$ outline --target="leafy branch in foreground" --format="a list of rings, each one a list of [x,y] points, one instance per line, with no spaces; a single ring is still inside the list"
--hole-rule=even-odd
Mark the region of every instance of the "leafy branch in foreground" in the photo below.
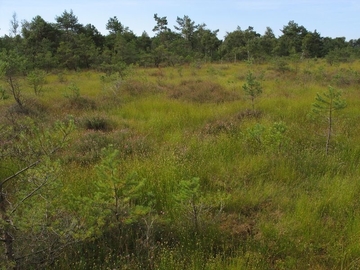
[[[3,244],[0,248],[2,255],[0,257],[5,267],[18,269],[29,263],[45,263],[54,259],[55,254],[59,247],[70,239],[66,233],[67,228],[57,225],[63,223],[55,218],[59,209],[52,203],[59,191],[59,184],[56,180],[60,167],[59,163],[51,158],[56,151],[65,146],[74,127],[73,120],[66,123],[57,123],[50,129],[44,129],[37,126],[31,119],[27,124],[27,128],[15,139],[12,146],[2,148],[0,154],[4,159],[4,165],[7,160],[11,164],[18,162],[23,165],[17,170],[8,175],[9,170],[3,167],[0,168],[3,178],[0,182],[0,240]],[[6,132],[11,133],[14,132],[10,127]],[[2,139],[9,135],[5,133]]]

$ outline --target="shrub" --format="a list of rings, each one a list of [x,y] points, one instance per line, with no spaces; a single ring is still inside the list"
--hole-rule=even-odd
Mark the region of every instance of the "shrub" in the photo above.
[[[29,85],[33,88],[35,95],[39,95],[42,93],[44,84],[45,84],[46,80],[45,81],[46,74],[44,71],[36,69],[37,70],[32,71],[28,74],[27,78]]]
[[[286,72],[291,71],[291,69],[287,61],[281,58],[278,58],[274,60],[272,64],[272,69],[283,74]]]
[[[59,82],[62,83],[63,83],[67,82],[67,78],[66,78],[64,73],[61,71],[57,73],[57,77]]]
[[[352,61],[351,56],[351,52],[348,48],[344,48],[342,49],[335,49],[330,51],[326,56],[326,60],[329,65],[339,65],[339,63],[344,63]]]
[[[0,100],[5,100],[9,98],[9,96],[6,92],[5,88],[4,88],[0,86]]]
[[[337,85],[339,87],[347,87],[351,85],[358,85],[360,82],[359,76],[359,72],[350,68],[346,69],[342,68],[338,70],[336,74],[334,74],[332,79],[333,83]]]
[[[75,100],[79,98],[80,96],[80,89],[77,84],[76,84],[73,82],[66,87],[66,93],[63,95],[70,100]]]
[[[66,88],[67,90],[64,95],[70,102],[70,106],[71,108],[80,109],[92,109],[92,110],[96,108],[96,105],[94,101],[87,98],[81,96],[80,93],[80,88],[74,83],[70,83]]]
[[[254,112],[255,108],[255,104],[254,106],[255,100],[262,92],[262,87],[260,83],[250,70],[249,71],[246,78],[246,82],[242,87],[246,95],[249,96],[250,99],[252,104],[252,109]]]

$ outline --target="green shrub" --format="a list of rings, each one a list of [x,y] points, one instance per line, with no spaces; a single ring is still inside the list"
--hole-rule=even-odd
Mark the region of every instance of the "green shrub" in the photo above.
[[[6,91],[5,88],[4,88],[0,86],[0,100],[5,100],[9,98],[9,96]]]
[[[75,109],[82,110],[89,110],[87,109],[93,110],[97,107],[94,101],[88,98],[80,96],[80,89],[76,83],[70,83],[66,88],[66,92],[64,93],[64,97],[68,99],[70,107]]]
[[[44,84],[45,84],[46,80],[45,81],[46,74],[44,71],[40,70],[33,70],[35,71],[31,71],[28,75],[27,78],[29,85],[33,88],[35,95],[39,95],[42,93]]]
[[[242,87],[246,95],[250,98],[252,105],[252,109],[254,112],[255,108],[255,99],[262,94],[263,88],[260,83],[250,70],[247,74],[246,78],[246,82]]]
[[[287,72],[291,71],[291,69],[288,62],[285,59],[281,58],[276,58],[272,63],[272,69],[278,72],[283,74]]]

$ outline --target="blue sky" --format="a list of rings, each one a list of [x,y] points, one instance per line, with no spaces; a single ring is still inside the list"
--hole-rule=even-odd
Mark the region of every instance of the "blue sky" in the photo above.
[[[171,30],[176,23],[176,18],[188,15],[196,24],[205,23],[209,29],[214,30],[219,29],[218,38],[223,39],[226,33],[234,31],[239,25],[243,30],[252,25],[258,33],[263,34],[268,26],[272,28],[276,36],[282,35],[280,30],[291,20],[306,27],[310,31],[317,30],[323,37],[346,37],[347,40],[360,38],[360,0],[226,0],[205,0],[116,0],[57,0],[0,0],[0,36],[9,34],[10,22],[13,13],[16,12],[19,22],[25,20],[29,21],[37,15],[39,15],[48,22],[55,22],[55,17],[61,15],[64,10],[71,11],[78,17],[80,23],[84,25],[91,23],[103,34],[107,34],[105,26],[109,18],[116,16],[122,24],[129,27],[135,34],[140,35],[145,30],[151,37],[153,34],[152,29],[155,24],[153,16],[156,12],[161,17],[166,16]]]

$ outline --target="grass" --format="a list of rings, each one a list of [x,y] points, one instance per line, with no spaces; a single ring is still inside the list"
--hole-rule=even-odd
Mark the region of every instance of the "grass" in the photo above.
[[[44,109],[31,117],[44,119],[45,124],[74,117],[77,129],[73,134],[70,147],[61,152],[62,170],[61,177],[65,207],[75,220],[82,220],[81,226],[90,235],[80,245],[68,249],[57,263],[59,269],[72,265],[77,268],[166,269],[357,269],[360,264],[359,226],[360,215],[357,195],[360,189],[359,179],[359,138],[358,81],[355,76],[360,70],[359,62],[338,66],[329,66],[322,60],[308,60],[290,67],[290,71],[279,73],[269,65],[250,66],[246,64],[205,64],[200,67],[173,67],[158,69],[146,69],[134,68],[128,78],[123,81],[90,71],[48,74],[44,94],[35,98],[24,80],[24,96],[33,98]],[[97,177],[93,167],[101,161],[101,149],[111,144],[119,151],[119,169],[121,177],[144,183],[142,189],[131,201],[134,206],[139,204],[152,210],[134,217],[132,223],[118,223],[112,215],[104,217],[112,226],[95,225],[101,221],[92,212],[101,214],[101,206],[92,199],[102,179]],[[341,90],[349,105],[336,120],[334,128],[335,135],[329,155],[325,155],[325,140],[320,122],[314,122],[309,115],[316,93],[326,90],[330,83]],[[242,89],[248,69],[256,70],[255,75],[262,76],[263,94],[256,99],[255,112]],[[68,106],[71,102],[63,96],[69,82],[76,83],[80,91],[80,96],[93,103],[90,107]],[[193,198],[191,186],[185,193],[180,183],[198,177],[200,185]],[[7,112],[12,105],[11,98],[0,103],[2,112]],[[275,131],[279,124],[286,128],[282,133]],[[202,230],[193,232],[196,221]],[[90,233],[95,226],[99,235]],[[11,123],[3,116],[3,125]],[[121,225],[121,231],[111,231]],[[1,175],[8,174],[2,170]]]

